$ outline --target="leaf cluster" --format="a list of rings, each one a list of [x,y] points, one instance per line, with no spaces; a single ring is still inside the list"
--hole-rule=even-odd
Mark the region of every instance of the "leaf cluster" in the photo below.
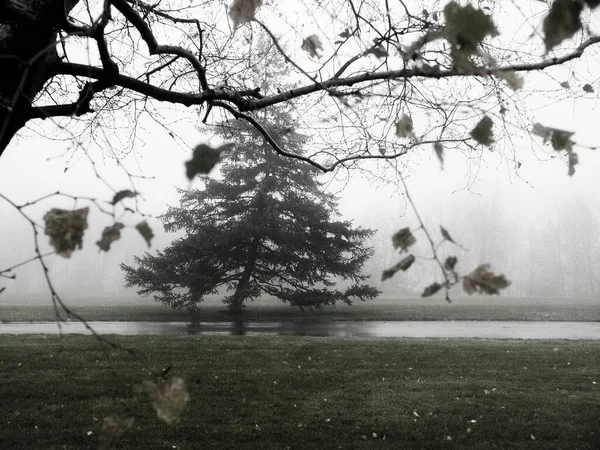
[[[428,285],[420,295],[425,298],[432,296],[444,288],[446,292],[446,300],[450,302],[449,289],[458,283],[461,278],[464,292],[470,295],[476,292],[489,295],[498,294],[500,290],[508,287],[510,283],[506,279],[504,275],[496,275],[490,271],[489,263],[477,267],[473,272],[461,277],[456,268],[458,261],[457,256],[448,256],[442,263],[438,254],[438,246],[444,242],[448,242],[462,248],[452,237],[446,228],[440,226],[441,241],[436,245],[430,241],[434,259],[438,263],[444,278],[443,282],[434,282]],[[392,244],[395,250],[402,252],[408,251],[409,247],[418,242],[408,226],[401,229],[392,236]],[[393,277],[398,271],[407,271],[417,259],[413,254],[409,254],[392,267],[383,271],[381,280],[385,281]],[[429,234],[426,233],[429,240]]]

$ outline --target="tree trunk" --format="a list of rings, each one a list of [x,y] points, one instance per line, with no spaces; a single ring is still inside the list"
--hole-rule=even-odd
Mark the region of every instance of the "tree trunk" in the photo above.
[[[254,268],[258,251],[258,247],[260,242],[260,237],[256,235],[252,240],[244,270],[236,288],[236,291],[229,301],[229,313],[240,316],[243,308],[243,304],[247,297],[247,292],[249,285],[250,277]]]
[[[0,157],[18,130],[23,127],[29,118],[33,100],[43,88],[46,82],[52,77],[54,64],[59,60],[56,46],[57,32],[66,22],[69,13],[80,0],[0,0],[0,60],[1,72],[0,95]]]

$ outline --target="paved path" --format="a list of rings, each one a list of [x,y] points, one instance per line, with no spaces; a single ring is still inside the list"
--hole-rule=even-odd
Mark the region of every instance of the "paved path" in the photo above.
[[[225,335],[234,334],[257,335],[325,336],[346,337],[364,336],[369,337],[454,338],[505,339],[537,339],[600,340],[600,322],[517,322],[489,321],[416,321],[390,322],[375,321],[371,322],[341,322],[307,323],[282,322],[248,323],[242,326],[227,322],[209,323],[201,323],[193,327],[183,322],[89,322],[90,326],[99,334],[140,335],[214,334]],[[43,322],[41,323],[12,323],[0,324],[0,334],[56,334],[60,331],[55,322]],[[90,334],[83,324],[76,322],[68,322],[61,325],[62,332],[66,334]]]

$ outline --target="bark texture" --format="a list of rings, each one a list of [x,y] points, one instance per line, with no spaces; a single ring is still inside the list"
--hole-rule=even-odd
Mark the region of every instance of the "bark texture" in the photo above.
[[[1,0],[0,5],[0,157],[18,130],[29,120],[32,102],[52,76],[54,64],[58,61],[57,46],[57,33],[67,22],[67,15],[80,0]]]

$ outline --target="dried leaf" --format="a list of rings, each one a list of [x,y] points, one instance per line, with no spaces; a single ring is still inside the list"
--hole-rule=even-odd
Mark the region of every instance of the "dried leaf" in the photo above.
[[[391,268],[383,271],[381,280],[384,281],[394,276],[395,273],[401,270],[406,271],[414,263],[415,259],[414,255],[410,254],[404,258],[399,262]]]
[[[514,91],[516,91],[522,88],[524,84],[524,81],[522,77],[518,75],[515,71],[509,70],[511,71],[498,71],[497,76],[505,81],[510,88]]]
[[[151,228],[145,220],[136,225],[136,227],[135,227],[141,235],[146,241],[149,247],[151,246],[151,241],[154,236],[154,235]]]
[[[447,257],[444,263],[444,266],[445,270],[452,272],[454,272],[454,269],[457,263],[457,257],[453,256],[449,256],[451,257]]]
[[[442,234],[443,239],[455,244],[455,242],[451,237],[446,229],[442,226],[440,226],[441,236]]]
[[[484,116],[470,133],[470,136],[479,143],[483,145],[488,146],[492,145],[494,141],[493,132],[493,122],[488,116]]]
[[[552,134],[551,142],[553,147],[555,151],[565,150],[569,151],[572,147],[573,143],[570,137],[574,134],[571,132],[561,132],[557,130]]]
[[[443,154],[444,150],[442,144],[439,142],[434,142],[433,147],[437,157],[438,158],[443,170],[444,159]]]
[[[539,123],[534,123],[533,127],[532,128],[532,134],[536,135],[543,138],[543,142],[546,143],[552,133],[552,129],[545,126]]]
[[[233,148],[233,144],[226,144],[217,148],[213,148],[204,144],[199,144],[193,151],[192,159],[185,163],[186,169],[186,175],[189,180],[192,180],[197,174],[208,174],[214,167],[218,163],[221,152]]]
[[[583,91],[587,93],[594,93],[594,89],[593,88],[590,84],[585,84],[583,87]]]
[[[343,32],[338,35],[340,37],[344,39],[347,39],[351,37],[351,34],[349,29],[347,27]]]
[[[580,2],[571,0],[555,0],[553,3],[549,13],[543,21],[544,40],[547,52],[558,45],[564,40],[571,37],[582,28],[582,24],[580,16],[583,7]]]
[[[400,138],[410,137],[414,139],[415,135],[413,129],[413,122],[411,117],[406,114],[404,114],[401,118],[396,124],[396,135]]]
[[[130,418],[123,420],[111,416],[103,418],[103,423],[102,430],[99,436],[99,445],[98,450],[115,450],[122,436],[126,430],[132,426],[134,419]]]
[[[538,123],[534,123],[532,130],[532,133],[543,138],[543,142],[545,143],[550,140],[554,150],[559,151],[563,150],[570,151],[574,143],[571,139],[574,133],[569,131],[561,130],[544,126]]]
[[[499,290],[508,287],[510,283],[506,279],[504,275],[496,275],[490,272],[490,264],[484,264],[479,266],[471,273],[463,277],[463,290],[468,294],[478,293],[490,295],[495,294],[499,294]]]
[[[575,172],[575,165],[579,164],[578,156],[576,153],[571,151],[568,155],[568,161],[569,169],[568,174],[569,176],[573,176]]]
[[[123,190],[121,191],[120,191],[115,194],[111,203],[114,205],[125,198],[132,198],[137,196],[138,194],[137,192],[129,190]]]
[[[164,421],[168,424],[172,424],[178,422],[185,404],[189,401],[189,395],[184,380],[178,377],[170,377],[166,379],[161,377],[155,381],[145,380],[140,387],[141,391],[148,393],[152,401],[152,405],[160,419]]]
[[[446,21],[444,32],[446,38],[453,47],[454,52],[459,52],[463,56],[467,56],[476,52],[477,48],[487,36],[497,36],[498,32],[491,17],[485,13],[480,9],[475,8],[469,4],[462,6],[457,1],[451,1],[445,6],[443,11]]]
[[[425,289],[421,295],[421,297],[429,297],[433,295],[439,291],[443,286],[436,282],[425,288]]]
[[[395,233],[392,237],[392,241],[394,249],[400,248],[402,252],[403,251],[407,251],[408,248],[416,243],[416,238],[411,234],[410,228],[407,227],[402,229]]]
[[[233,22],[234,29],[238,27],[253,20],[258,9],[262,4],[262,0],[234,0],[229,10],[229,15]]]
[[[301,49],[308,53],[311,57],[315,57],[320,58],[318,51],[323,51],[322,43],[317,35],[313,34],[304,39],[301,46]]]
[[[566,82],[562,82],[561,81],[560,86],[566,89],[569,89],[570,87],[569,83],[565,81]]]
[[[85,207],[77,210],[52,209],[44,215],[45,229],[45,234],[50,237],[50,245],[55,249],[56,253],[66,258],[70,258],[73,251],[77,248],[81,249],[84,233],[88,226],[87,219],[89,208]]]
[[[101,250],[106,252],[110,250],[110,245],[115,241],[120,239],[121,235],[120,230],[124,228],[124,224],[117,222],[111,226],[104,228],[101,239],[95,243]]]

